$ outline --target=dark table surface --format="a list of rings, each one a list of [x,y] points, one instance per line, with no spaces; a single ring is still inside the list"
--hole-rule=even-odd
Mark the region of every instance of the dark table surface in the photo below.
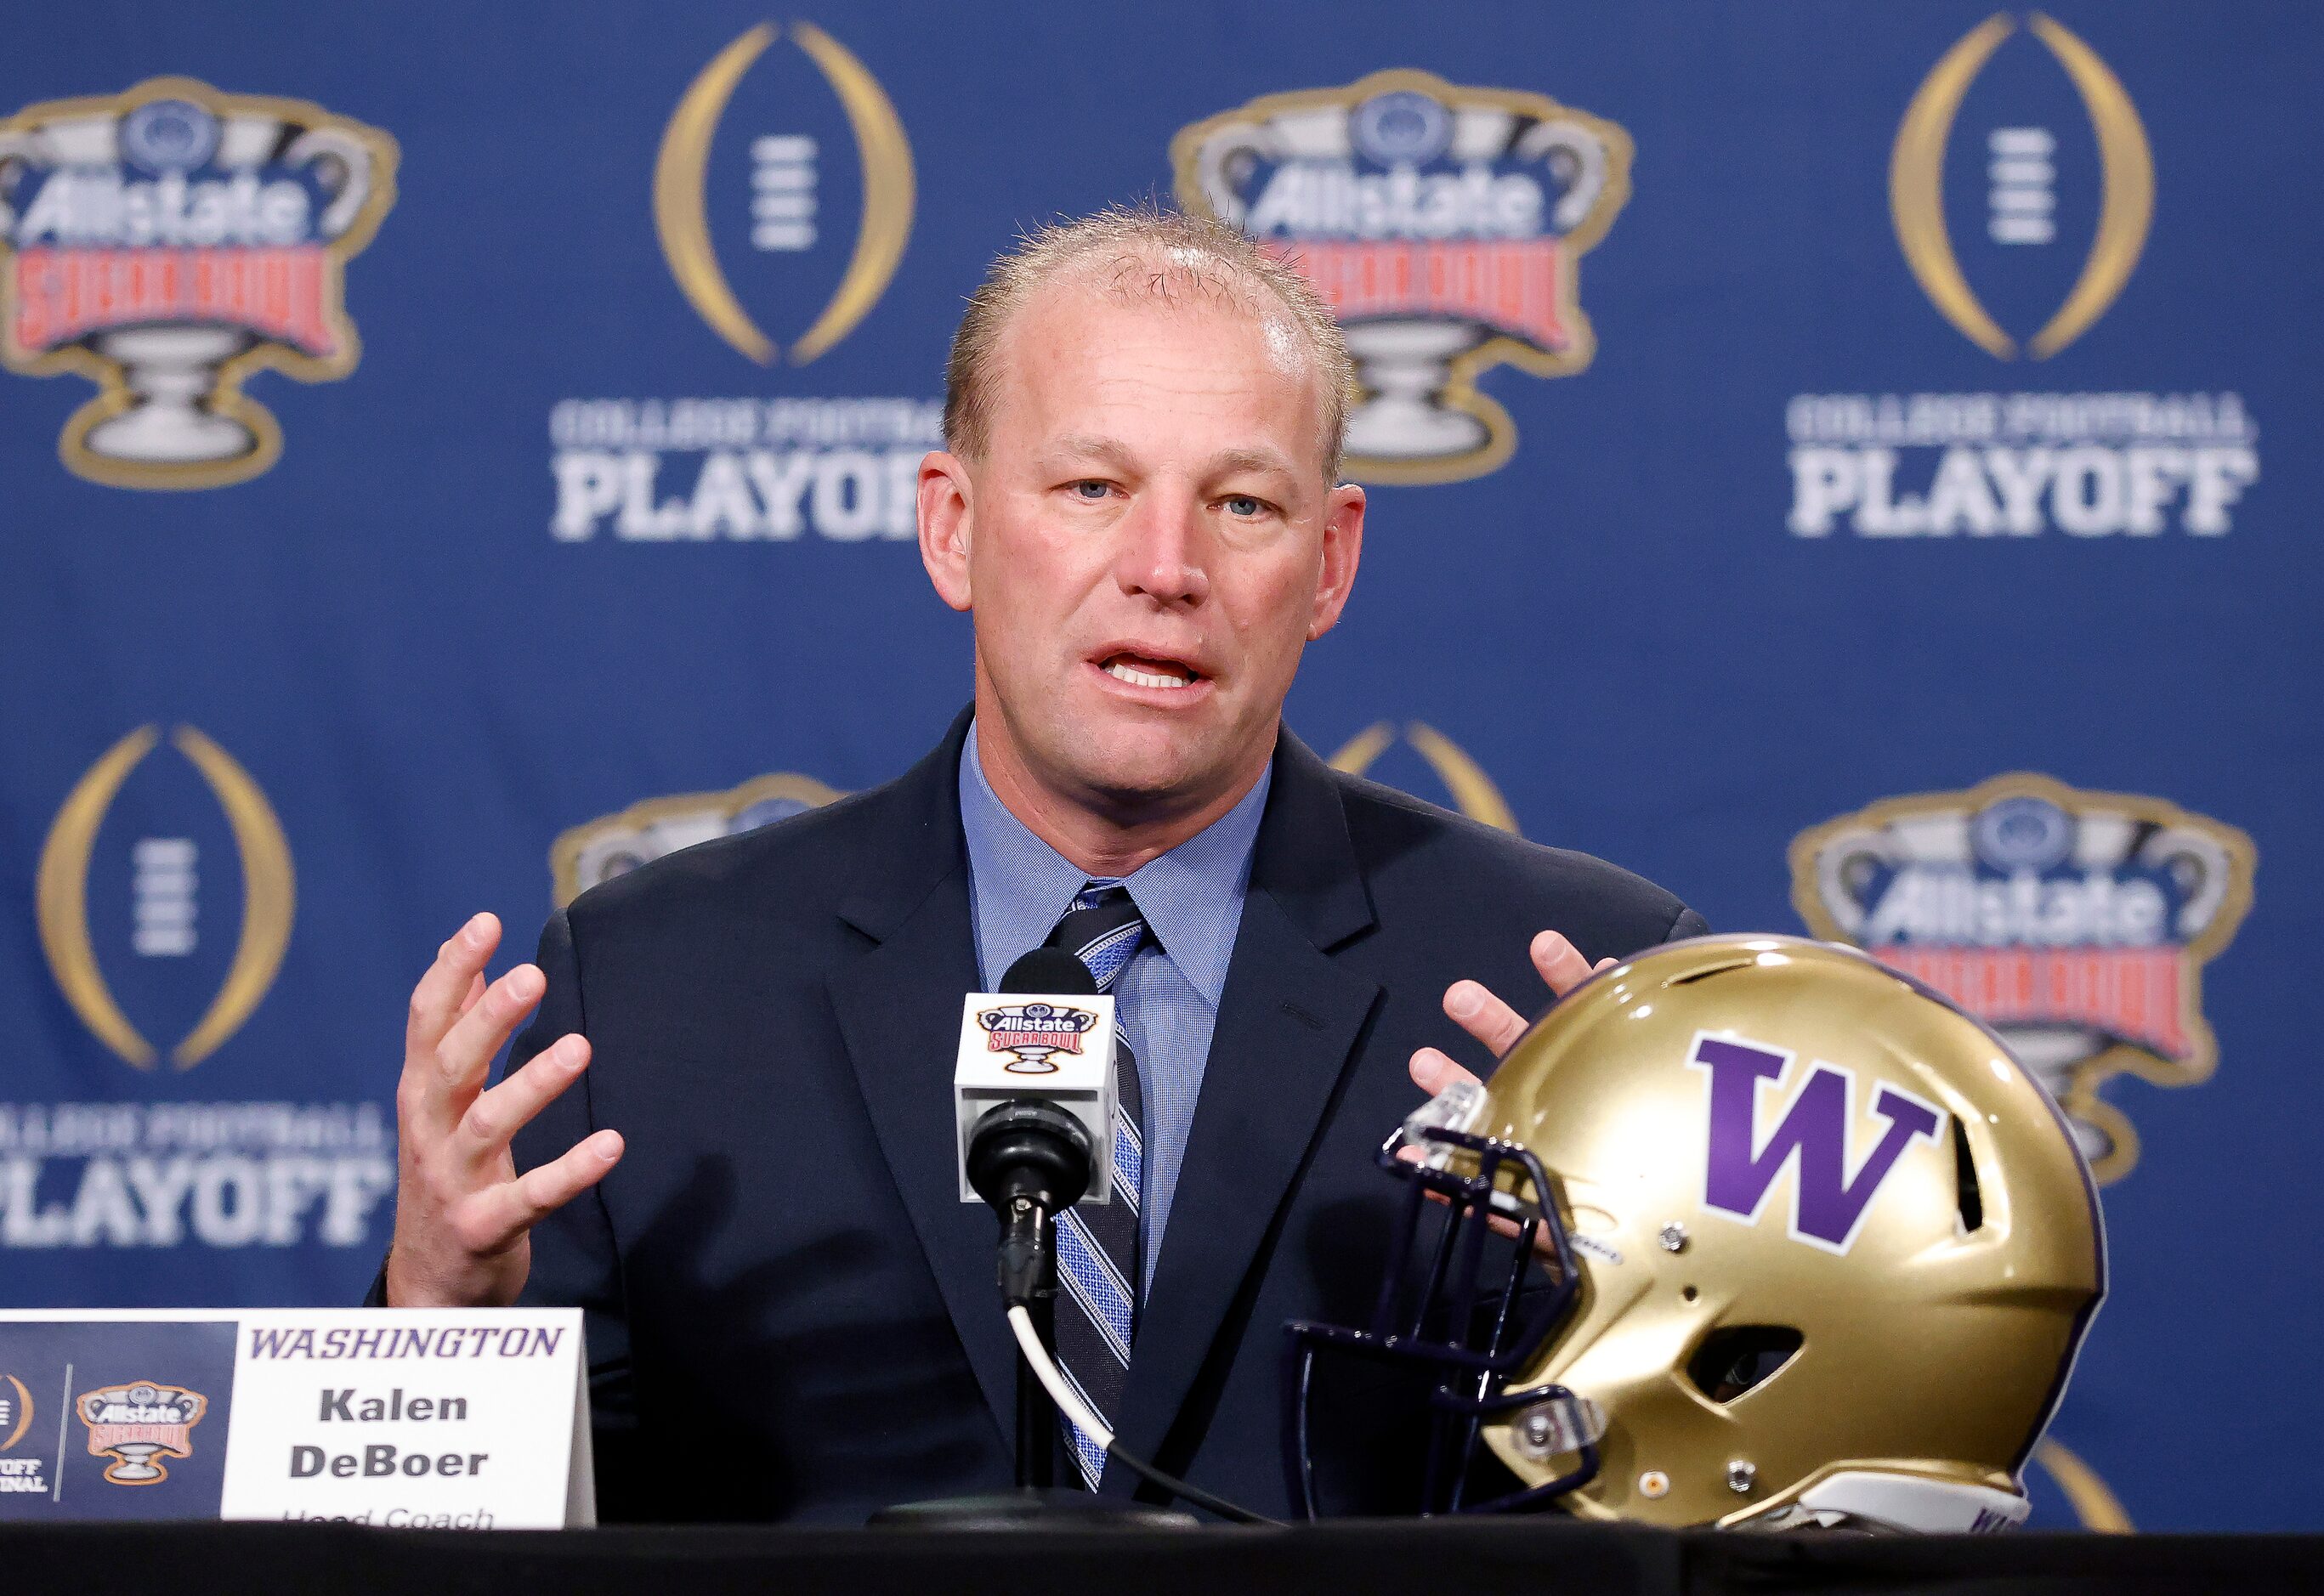
[[[1893,1538],[1691,1533],[1536,1521],[1351,1522],[1296,1528],[962,1532],[633,1527],[562,1532],[402,1531],[318,1525],[239,1524],[0,1526],[0,1591],[123,1591],[197,1596],[203,1592],[343,1591],[349,1596],[413,1592],[429,1596],[581,1596],[587,1592],[646,1591],[657,1596],[716,1596],[716,1592],[1036,1596],[1049,1591],[1088,1596],[1193,1591],[1202,1596],[1275,1596],[1278,1592],[1477,1592],[1972,1591],[2264,1591],[2324,1589],[2324,1536],[2018,1536]]]

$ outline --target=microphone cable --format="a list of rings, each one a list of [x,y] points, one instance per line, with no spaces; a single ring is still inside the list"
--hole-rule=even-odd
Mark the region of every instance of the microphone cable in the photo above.
[[[1021,1353],[1057,1407],[1084,1433],[1099,1441],[1105,1453],[1143,1479],[1178,1498],[1232,1523],[1284,1527],[1281,1521],[1267,1518],[1227,1501],[1185,1481],[1161,1471],[1120,1447],[1111,1432],[1065,1379],[1036,1332],[1028,1312],[1022,1305],[1008,1306],[1007,1315]]]

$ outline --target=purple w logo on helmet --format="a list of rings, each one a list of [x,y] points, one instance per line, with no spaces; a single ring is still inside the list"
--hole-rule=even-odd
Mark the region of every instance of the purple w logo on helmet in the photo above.
[[[1791,1236],[1836,1253],[1847,1251],[1880,1187],[1916,1136],[1936,1139],[1943,1112],[1892,1084],[1883,1083],[1872,1099],[1871,1112],[1887,1122],[1877,1142],[1850,1173],[1847,1158],[1855,1113],[1856,1075],[1849,1069],[1817,1062],[1764,1142],[1758,1133],[1758,1096],[1763,1082],[1782,1085],[1794,1055],[1757,1044],[1699,1035],[1687,1064],[1710,1076],[1710,1105],[1705,1204],[1748,1222],[1756,1222],[1781,1170],[1797,1156]]]

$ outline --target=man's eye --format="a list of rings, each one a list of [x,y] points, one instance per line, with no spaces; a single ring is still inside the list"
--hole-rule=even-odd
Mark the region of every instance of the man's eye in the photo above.
[[[1263,512],[1265,506],[1263,502],[1251,495],[1230,495],[1223,502],[1230,514],[1244,519],[1253,518]]]
[[[1093,502],[1105,497],[1109,494],[1111,484],[1102,480],[1085,479],[1072,484],[1071,487],[1075,495]]]

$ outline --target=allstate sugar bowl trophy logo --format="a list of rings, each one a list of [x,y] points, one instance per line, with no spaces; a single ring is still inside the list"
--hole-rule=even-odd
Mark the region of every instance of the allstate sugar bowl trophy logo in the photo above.
[[[815,778],[793,772],[776,772],[755,778],[726,791],[687,793],[652,798],[564,831],[553,843],[550,859],[555,904],[563,909],[582,892],[677,850],[717,837],[738,835],[826,804],[844,795]]]
[[[1476,476],[1503,465],[1515,447],[1516,429],[1505,410],[1475,386],[1480,374],[1505,361],[1537,376],[1572,374],[1590,364],[1595,338],[1578,300],[1578,260],[1604,235],[1628,196],[1632,143],[1623,128],[1534,92],[1457,87],[1425,71],[1379,72],[1345,88],[1269,96],[1182,130],[1172,145],[1179,203],[1238,226],[1299,266],[1340,315],[1364,392],[1346,434],[1351,475],[1378,483],[1439,483]]]
[[[165,1460],[191,1456],[191,1431],[206,1413],[208,1399],[199,1393],[171,1386],[139,1382],[104,1388],[80,1395],[75,1407],[88,1431],[88,1450],[93,1455],[113,1458],[103,1476],[110,1483],[134,1486],[157,1484],[168,1477]]]
[[[1010,1074],[1050,1074],[1058,1071],[1052,1056],[1058,1053],[1081,1054],[1083,1036],[1096,1025],[1097,1016],[1089,1010],[1037,1001],[984,1009],[977,1012],[976,1022],[987,1034],[990,1052],[1013,1054],[1013,1059],[1002,1067]]]
[[[32,376],[78,373],[100,388],[65,424],[59,453],[74,473],[109,485],[152,489],[208,488],[243,481],[266,471],[281,451],[281,431],[272,414],[240,392],[247,375],[269,367],[307,383],[339,378],[355,369],[360,346],[343,303],[343,264],[367,244],[393,199],[397,146],[386,134],[300,101],[223,94],[190,78],[154,78],[120,96],[43,102],[0,123],[0,363]]]
[[[1805,832],[1792,845],[1794,905],[1816,936],[1850,942],[1948,996],[1993,1027],[2060,1103],[2100,1180],[2118,1179],[2136,1161],[2137,1134],[2120,1109],[2099,1095],[2106,1080],[2126,1071],[2159,1085],[2189,1085],[2209,1078],[2218,1055],[2200,1003],[2200,969],[2230,941],[2251,901],[2255,853],[2243,832],[2151,797],[2080,791],[2035,774],[2001,776],[1969,791],[1924,794],[1880,802]]]

